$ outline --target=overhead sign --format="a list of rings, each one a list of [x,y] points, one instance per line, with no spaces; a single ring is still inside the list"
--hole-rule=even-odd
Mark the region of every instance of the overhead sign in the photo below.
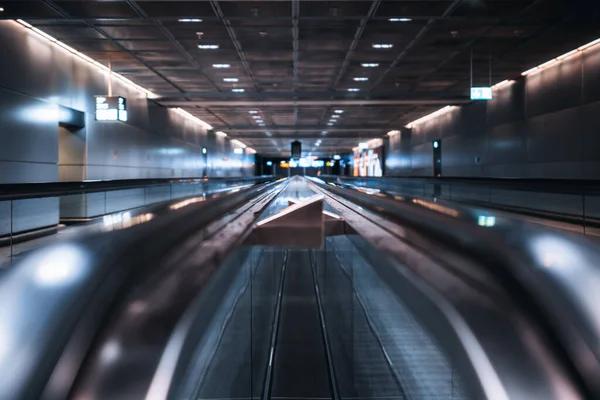
[[[96,100],[95,119],[98,121],[116,121],[127,122],[127,116],[126,99],[120,96],[116,97],[96,96]]]
[[[491,100],[492,98],[492,88],[490,87],[472,87],[471,90],[471,100]]]

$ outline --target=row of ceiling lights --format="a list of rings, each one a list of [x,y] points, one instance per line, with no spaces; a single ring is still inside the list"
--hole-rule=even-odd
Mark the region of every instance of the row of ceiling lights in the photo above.
[[[214,50],[219,49],[219,44],[199,44],[197,48],[205,50]],[[372,44],[372,47],[376,49],[389,49],[393,48],[393,44]],[[187,23],[192,22],[202,22],[202,19],[192,18],[183,18],[178,21]],[[379,63],[361,63],[362,67],[369,68],[374,68],[379,66]],[[230,68],[230,64],[212,64],[213,68],[223,69]],[[406,22],[411,20],[408,18],[390,18],[389,22]],[[223,81],[230,83],[236,83],[240,80],[237,78],[224,78]],[[353,81],[360,82],[368,81],[368,77],[355,77]],[[237,93],[241,93],[245,92],[245,89],[241,88],[233,88],[232,91]],[[360,88],[348,88],[348,92],[356,92],[360,91]],[[203,32],[197,32],[199,39],[203,36]]]
[[[337,109],[336,109],[332,115],[330,119],[327,124],[328,126],[332,126],[336,123],[337,123],[341,115],[344,111],[345,110]]]
[[[249,113],[252,114],[252,118],[257,122],[259,126],[264,127],[265,125],[264,121],[262,116],[258,115],[257,116],[258,112],[257,110],[250,110]]]

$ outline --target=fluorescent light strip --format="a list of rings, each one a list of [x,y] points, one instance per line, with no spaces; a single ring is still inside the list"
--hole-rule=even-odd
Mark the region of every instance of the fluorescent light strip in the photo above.
[[[68,51],[79,58],[93,65],[102,71],[107,73],[110,72],[112,76],[126,84],[132,88],[137,90],[152,98],[157,97],[157,95],[150,91],[134,83],[120,74],[113,72],[106,66],[63,43],[23,20],[17,18],[16,22],[52,43],[63,49]]]
[[[367,77],[356,77],[352,79],[355,81],[367,81],[370,79]]]
[[[357,92],[361,90],[358,88],[348,88],[347,91],[352,92]]]
[[[373,44],[372,47],[376,49],[389,49],[393,48],[393,44]]]
[[[219,45],[213,45],[199,44],[198,47],[200,49],[219,49]]]
[[[242,148],[246,148],[247,146],[239,140],[233,139],[231,140],[231,144]]]
[[[564,54],[521,73],[522,76],[527,76],[539,71],[541,71],[551,66],[593,47],[600,44],[600,38],[599,38]],[[418,124],[441,114],[451,108],[453,106],[447,106],[443,108],[416,120],[408,124],[406,128],[411,128]],[[504,80],[492,86],[492,89],[498,89],[512,82],[511,80]]]
[[[137,84],[122,75],[112,71],[106,66],[80,52],[65,44],[59,41],[50,35],[35,27],[23,20],[19,19],[16,22],[57,46],[65,50],[96,67],[105,73],[109,73],[115,78],[131,88],[141,92],[150,98],[158,97],[156,94]],[[180,108],[175,108],[174,111],[201,125],[202,126],[207,129],[214,129],[211,125]]]
[[[180,108],[176,108],[173,110],[181,115],[193,120],[198,123],[204,127],[208,130],[212,130],[213,128],[211,125],[200,119],[194,116],[188,112]]]
[[[215,68],[230,68],[230,64],[213,64],[212,66]]]
[[[389,18],[388,21],[391,22],[409,22],[413,20],[410,18]]]
[[[448,105],[432,113],[418,119],[414,121],[407,125],[407,128],[411,129],[412,128],[416,125],[417,125],[433,118],[441,115],[445,113],[454,108],[454,106],[452,106]]]
[[[226,133],[221,131],[219,131],[215,132],[216,135],[222,137],[227,137],[227,134]]]
[[[237,78],[223,78],[223,81],[226,82],[237,82],[240,80]]]
[[[232,92],[240,93],[245,92],[245,89],[241,88],[234,88],[233,87]]]

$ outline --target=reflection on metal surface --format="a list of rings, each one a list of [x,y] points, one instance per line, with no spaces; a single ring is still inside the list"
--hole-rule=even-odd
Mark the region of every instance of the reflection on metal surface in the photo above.
[[[413,199],[412,202],[421,206],[446,215],[454,217],[458,217],[460,213],[456,210],[449,207],[444,206],[430,202],[418,199]]]
[[[478,225],[482,226],[483,227],[491,227],[495,226],[496,220],[497,219],[493,216],[479,216],[478,219]]]
[[[114,340],[105,344],[102,349],[100,355],[100,359],[103,364],[110,364],[118,360],[122,353],[122,348],[119,342]]]
[[[183,201],[173,204],[169,207],[172,210],[177,210],[192,204],[200,202],[205,201],[205,197],[194,197],[196,198],[187,199]]]
[[[79,278],[82,272],[82,265],[80,262],[82,256],[77,248],[69,246],[64,246],[57,249],[39,262],[34,274],[34,279],[37,284],[41,286],[53,286],[69,284],[73,282]]]
[[[154,218],[154,214],[150,213],[146,213],[138,215],[132,217],[130,212],[128,211],[126,212],[107,215],[103,217],[103,223],[106,228],[119,229],[129,228],[129,227],[152,220]]]

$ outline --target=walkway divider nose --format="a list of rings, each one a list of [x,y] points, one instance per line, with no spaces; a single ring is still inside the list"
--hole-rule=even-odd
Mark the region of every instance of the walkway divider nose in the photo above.
[[[325,236],[343,235],[347,233],[344,220],[337,215],[324,210],[324,195],[317,195],[302,201],[288,199],[289,206],[278,213],[255,224],[251,233],[244,244],[251,245],[262,245],[286,247],[322,248]]]

